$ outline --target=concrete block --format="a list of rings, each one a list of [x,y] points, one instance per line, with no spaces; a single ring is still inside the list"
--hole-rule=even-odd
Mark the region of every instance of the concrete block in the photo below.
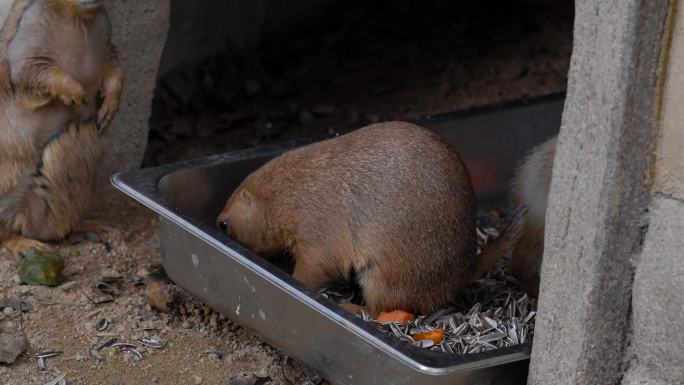
[[[645,240],[643,251],[636,272],[633,291],[633,328],[630,352],[633,358],[623,384],[684,384],[684,333],[681,328],[684,323],[684,251],[684,201],[662,194],[657,194],[652,204],[650,224]]]
[[[101,170],[101,178],[103,182],[114,172],[140,167],[147,142],[149,127],[148,122],[151,111],[151,106],[160,58],[166,39],[169,23],[169,0],[108,0],[106,5],[113,27],[113,41],[117,48],[125,73],[125,82],[122,102],[118,114],[103,138],[105,145],[105,158]]]
[[[546,218],[545,248],[538,313],[529,382],[536,385],[589,384],[603,385],[617,383],[621,376],[628,325],[634,260],[638,258],[649,193],[648,176],[651,166],[655,111],[656,80],[662,36],[668,7],[668,0],[577,0],[573,50],[566,103],[558,145]]]

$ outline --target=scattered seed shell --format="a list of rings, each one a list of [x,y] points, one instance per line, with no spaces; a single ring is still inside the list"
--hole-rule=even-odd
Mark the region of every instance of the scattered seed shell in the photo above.
[[[49,351],[45,352],[40,352],[35,355],[37,359],[38,358],[48,358],[58,356],[63,354],[63,352],[61,351]]]
[[[56,385],[64,383],[66,383],[65,378],[65,374],[62,374],[45,383],[44,385]]]
[[[103,318],[97,323],[96,328],[97,331],[104,331],[108,328],[109,324],[108,320]]]
[[[129,354],[133,356],[133,360],[135,361],[138,361],[142,359],[142,355],[140,352],[133,348],[125,348],[121,351],[125,354]]]
[[[104,349],[112,346],[118,342],[118,339],[114,338],[112,338],[95,349],[98,351],[100,351]]]
[[[147,338],[143,337],[138,340],[140,343],[147,347],[148,347],[156,349],[160,349],[164,347],[165,346],[165,342],[157,339],[151,338]]]
[[[129,349],[133,349],[137,347],[136,345],[130,343],[120,342],[116,342],[109,346],[112,348]]]
[[[206,351],[199,354],[202,356],[212,359],[221,360],[223,357],[223,352],[217,351]]]
[[[119,293],[118,285],[115,283],[109,283],[101,281],[100,281],[96,283],[95,287],[103,293],[108,294],[114,296],[118,296],[120,292]]]
[[[533,338],[536,314],[536,301],[519,288],[517,280],[508,273],[507,268],[510,259],[507,255],[497,267],[472,284],[466,287],[451,307],[446,307],[426,317],[422,316],[406,323],[388,322],[390,323],[374,322],[378,329],[404,341],[434,351],[458,354],[471,354],[531,342]],[[488,228],[478,232],[478,242],[482,245],[496,238],[498,232]],[[441,329],[441,337],[435,334],[435,339],[423,339],[422,333]],[[366,315],[357,315],[368,321]],[[428,340],[432,342],[417,342]]]

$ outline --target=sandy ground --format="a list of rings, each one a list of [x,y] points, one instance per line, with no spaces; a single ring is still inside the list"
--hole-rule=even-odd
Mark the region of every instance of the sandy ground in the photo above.
[[[19,285],[18,260],[5,252],[0,253],[0,302],[8,298],[21,298],[31,308],[20,317],[17,312],[7,314],[0,322],[1,332],[18,334],[23,327],[30,343],[30,349],[12,365],[0,365],[0,385],[39,385],[64,372],[69,384],[107,385],[164,384],[227,384],[230,377],[243,372],[266,374],[282,384],[283,354],[176,288],[176,307],[171,315],[150,311],[144,292],[144,285],[137,286],[133,283],[152,271],[159,262],[159,245],[156,216],[119,194],[112,192],[104,198],[97,215],[115,228],[101,235],[101,242],[84,241],[75,245],[66,240],[53,246],[66,256],[65,283],[55,288]],[[99,360],[89,355],[90,349],[116,337],[120,342],[132,342],[144,336],[158,336],[168,345],[158,350],[150,348],[140,349],[144,359],[135,362],[127,355],[102,352],[104,359]],[[102,274],[122,276],[117,281],[121,293],[112,302],[96,305],[89,299],[94,297],[93,287]],[[288,378],[296,383],[301,383],[314,374],[291,360],[285,367]],[[39,370],[35,353],[54,350],[62,351],[63,355],[48,359],[46,370]],[[219,351],[224,354],[221,360],[200,356],[204,351]],[[96,331],[96,325],[103,318],[108,320],[110,326],[104,331]]]

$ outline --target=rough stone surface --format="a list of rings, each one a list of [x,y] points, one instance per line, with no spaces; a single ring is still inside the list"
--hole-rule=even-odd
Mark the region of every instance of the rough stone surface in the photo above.
[[[107,8],[113,27],[113,41],[117,48],[125,73],[124,93],[119,111],[115,119],[104,136],[106,153],[101,172],[101,178],[103,182],[114,172],[139,167],[145,150],[148,134],[148,123],[153,95],[161,53],[165,42],[169,23],[169,0],[116,0],[108,0]]]
[[[530,384],[546,385],[575,384],[614,384],[620,380],[628,325],[634,260],[638,258],[644,218],[649,196],[648,175],[651,165],[655,91],[661,39],[669,2],[664,0],[577,0],[576,7],[574,45],[565,110],[555,161],[546,224],[545,249],[537,323],[529,380]]]
[[[655,194],[650,211],[650,226],[645,238],[643,251],[636,270],[633,292],[632,339],[630,346],[628,368],[622,385],[660,384],[679,384],[684,383],[684,336],[680,326],[684,324],[684,260],[682,254],[684,243],[684,154],[681,150],[684,146],[684,111],[681,107],[681,102],[684,97],[681,86],[684,81],[684,10],[679,6],[671,19],[671,42],[664,68],[663,96],[657,140],[655,172]]]
[[[634,357],[624,381],[623,385],[652,384],[681,384],[684,380],[684,333],[680,330],[684,322],[684,258],[681,253],[684,248],[684,201],[661,194],[655,197],[651,210],[651,219],[641,259],[636,272],[633,293],[633,334],[630,351]]]
[[[13,364],[17,357],[21,354],[27,349],[27,341],[25,337],[18,337],[7,335],[0,335],[0,363]]]

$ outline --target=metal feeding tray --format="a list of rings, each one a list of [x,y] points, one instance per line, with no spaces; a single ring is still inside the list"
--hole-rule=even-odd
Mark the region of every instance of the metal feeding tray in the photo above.
[[[114,186],[159,214],[162,265],[174,282],[242,326],[251,329],[265,341],[315,369],[331,382],[339,385],[406,384],[416,385],[463,384],[525,384],[531,345],[525,344],[481,353],[461,355],[435,352],[418,348],[382,333],[374,326],[341,309],[337,305],[297,282],[287,273],[236,243],[215,229],[214,219],[231,193],[248,174],[270,159],[286,151],[314,141],[304,140],[223,154],[115,175],[111,178]],[[558,132],[563,106],[563,95],[554,95],[531,100],[452,113],[421,119],[418,123],[439,133],[457,147],[471,173],[480,205],[503,203],[507,186],[516,165],[532,147]]]

